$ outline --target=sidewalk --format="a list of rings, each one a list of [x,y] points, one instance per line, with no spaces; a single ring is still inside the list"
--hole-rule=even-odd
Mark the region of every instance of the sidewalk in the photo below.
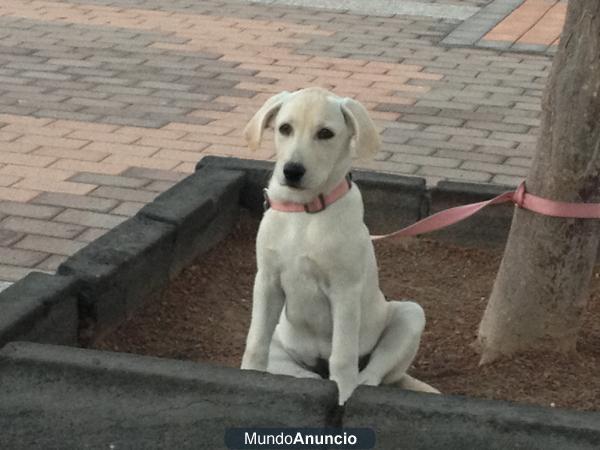
[[[32,270],[52,271],[68,256],[130,216],[157,195],[191,172],[199,158],[211,154],[270,159],[274,154],[268,140],[256,154],[247,150],[240,133],[253,112],[273,93],[317,84],[362,101],[382,131],[383,148],[374,161],[360,163],[362,167],[424,177],[432,184],[447,179],[514,185],[527,173],[538,131],[541,97],[550,66],[557,30],[562,24],[556,0],[424,0],[408,2],[386,2],[385,8],[403,8],[401,16],[373,7],[372,15],[352,11],[318,10],[286,5],[301,0],[264,0],[258,4],[227,0],[53,0],[3,0],[0,4],[0,281],[16,281]],[[513,20],[519,6],[532,10],[531,3],[546,3],[545,12],[528,25]],[[538,23],[535,52],[517,53],[515,43],[531,37]],[[485,48],[491,41],[511,43],[496,46],[507,51]],[[459,44],[469,29],[471,44]]]

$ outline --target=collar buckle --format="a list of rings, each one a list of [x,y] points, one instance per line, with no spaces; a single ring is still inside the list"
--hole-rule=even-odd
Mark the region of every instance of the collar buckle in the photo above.
[[[310,205],[312,204],[308,203],[304,204],[304,211],[309,214],[314,214],[322,211],[326,209],[327,204],[326,204],[324,195],[320,194],[317,198],[319,200],[320,206],[320,207],[313,210],[310,210]]]

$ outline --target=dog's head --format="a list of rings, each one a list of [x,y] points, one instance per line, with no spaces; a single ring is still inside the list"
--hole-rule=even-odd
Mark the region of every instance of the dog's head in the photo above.
[[[350,168],[352,157],[364,158],[373,156],[377,152],[380,143],[377,131],[366,110],[359,102],[349,98],[341,98],[321,88],[310,88],[292,92],[282,92],[268,99],[246,126],[244,134],[250,148],[254,150],[259,147],[264,129],[272,123],[275,134],[275,145],[277,152],[277,160],[270,190],[275,189],[278,196],[289,201],[309,201],[317,195],[330,189],[341,180]]]

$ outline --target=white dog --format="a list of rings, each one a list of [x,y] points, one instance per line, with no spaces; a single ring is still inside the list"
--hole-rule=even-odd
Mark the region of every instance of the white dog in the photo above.
[[[420,306],[411,302],[387,302],[379,288],[376,261],[368,230],[363,221],[363,204],[359,189],[347,177],[353,156],[366,157],[376,154],[380,143],[376,129],[363,106],[352,99],[338,97],[324,89],[310,88],[291,93],[283,92],[267,100],[245,128],[245,136],[251,149],[259,147],[264,128],[274,121],[277,161],[267,192],[271,208],[265,212],[257,237],[257,273],[254,287],[252,318],[241,367],[298,377],[329,378],[337,383],[340,405],[344,404],[358,385],[398,384],[404,388],[432,392],[437,390],[405,374],[416,354],[425,322],[424,312]]]

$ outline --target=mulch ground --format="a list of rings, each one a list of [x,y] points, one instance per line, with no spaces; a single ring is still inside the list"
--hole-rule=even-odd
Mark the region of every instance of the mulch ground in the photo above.
[[[387,297],[397,299],[414,299],[426,310],[427,324],[418,356],[410,373],[446,393],[493,399],[499,399],[584,410],[600,410],[600,267],[594,273],[586,320],[580,335],[577,353],[567,356],[555,354],[526,354],[480,367],[478,355],[472,346],[501,258],[501,249],[466,248],[427,239],[411,239],[403,242],[376,244],[382,291]],[[163,357],[211,362],[235,367],[239,366],[250,319],[252,288],[255,271],[255,241],[257,222],[245,217],[227,239],[180,274],[173,282],[161,300],[145,304],[133,318],[119,326],[94,344],[95,348]]]

